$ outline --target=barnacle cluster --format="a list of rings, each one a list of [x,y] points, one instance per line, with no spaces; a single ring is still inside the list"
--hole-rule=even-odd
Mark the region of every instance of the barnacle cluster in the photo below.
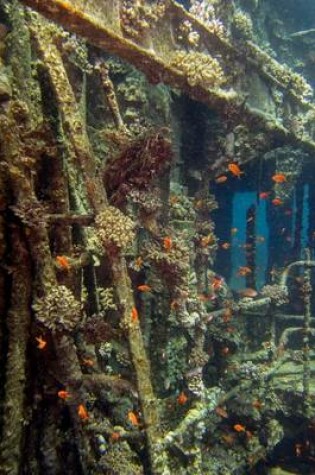
[[[165,0],[159,0],[151,5],[147,5],[143,0],[124,0],[121,6],[120,15],[121,25],[124,32],[133,37],[139,38],[143,33],[151,28],[163,17],[165,10]]]
[[[225,82],[225,78],[223,70],[220,65],[219,61],[211,56],[212,55],[196,52],[190,52],[178,51],[173,56],[170,63],[170,66],[183,72],[187,77],[188,84],[191,86],[202,85],[211,88],[215,88],[220,86]]]
[[[135,237],[134,230],[134,225],[133,221],[122,213],[119,209],[109,205],[106,209],[98,214],[95,219],[96,230],[97,236],[106,249],[113,248],[117,248],[124,251],[130,243],[131,244]]]
[[[261,293],[264,297],[269,297],[276,306],[280,306],[288,302],[288,291],[287,287],[281,285],[275,284],[273,285],[266,285],[262,288]]]
[[[251,39],[253,36],[253,25],[250,17],[245,13],[241,10],[236,10],[233,17],[233,30],[235,34],[235,36],[244,39]]]
[[[80,302],[76,300],[73,294],[66,286],[60,285],[51,287],[49,293],[47,293],[42,297],[37,297],[32,307],[35,312],[36,319],[46,327],[52,331],[72,331],[77,325],[80,322],[82,310]]]

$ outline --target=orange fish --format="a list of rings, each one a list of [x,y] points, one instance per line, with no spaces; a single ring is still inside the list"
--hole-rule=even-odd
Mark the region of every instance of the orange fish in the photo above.
[[[188,399],[187,395],[183,392],[182,392],[178,395],[177,399],[177,403],[180,405],[185,405],[187,403]]]
[[[228,178],[227,177],[226,175],[222,175],[220,176],[215,179],[215,183],[220,184],[222,184],[226,182]]]
[[[87,410],[83,404],[81,404],[77,407],[77,411],[78,415],[82,421],[86,421],[89,417]]]
[[[237,274],[240,276],[245,276],[253,272],[252,271],[248,266],[242,266],[240,267],[239,268]]]
[[[287,181],[285,175],[281,173],[278,173],[274,175],[273,174],[272,179],[276,184],[283,183]]]
[[[139,318],[139,315],[137,310],[136,307],[133,307],[131,311],[131,320],[134,322],[138,322]]]
[[[87,367],[91,367],[94,366],[95,362],[95,361],[90,358],[83,358],[82,360],[82,364]]]
[[[70,397],[71,397],[70,393],[68,391],[64,390],[59,390],[57,394],[59,398],[63,399],[64,400],[65,400]]]
[[[180,304],[178,300],[174,299],[176,300],[172,300],[170,304],[171,311],[172,310],[177,310],[175,309],[179,308]]]
[[[277,197],[272,200],[272,204],[276,206],[279,206],[283,204],[283,201],[279,198]]]
[[[263,200],[267,199],[269,197],[270,193],[271,192],[260,192],[259,194],[259,198]]]
[[[235,176],[239,178],[240,178],[241,174],[245,173],[241,171],[237,163],[232,163],[228,165],[228,170]]]
[[[220,290],[223,284],[223,279],[219,277],[214,277],[212,280],[212,281],[211,285],[214,290]]]
[[[232,228],[231,229],[231,234],[234,235],[238,232],[238,228],[234,227]]]
[[[233,427],[233,429],[237,432],[245,432],[246,430],[245,426],[241,424],[235,424]]]
[[[40,335],[39,337],[35,337],[35,338],[38,343],[37,348],[41,350],[42,350],[46,347],[47,343]]]
[[[168,236],[164,238],[163,242],[163,246],[166,251],[170,251],[172,247],[173,244],[172,239],[172,238]]]
[[[258,296],[258,292],[255,289],[251,288],[246,288],[238,291],[240,295],[240,296],[250,298],[254,298]]]
[[[143,265],[143,261],[142,256],[141,258],[140,256],[136,258],[133,265],[135,270],[138,271],[140,271]]]
[[[225,356],[226,356],[228,355],[230,351],[229,347],[225,346],[227,347],[223,347],[221,350],[221,354]]]
[[[227,250],[231,247],[231,244],[227,242],[226,242],[221,245],[222,249]]]
[[[59,266],[64,269],[67,270],[71,269],[70,268],[70,266],[69,259],[65,256],[56,256],[56,260]]]
[[[213,235],[209,234],[210,235],[204,236],[202,237],[200,241],[201,247],[206,247],[210,244],[213,243],[214,240]]]
[[[136,288],[141,292],[142,292],[146,293],[151,291],[151,287],[149,285],[143,284],[144,285],[140,285]]]
[[[114,442],[118,441],[119,440],[121,436],[119,432],[114,432],[110,435],[110,439]]]
[[[127,416],[130,423],[134,426],[139,426],[139,421],[137,416],[134,411],[129,411]]]

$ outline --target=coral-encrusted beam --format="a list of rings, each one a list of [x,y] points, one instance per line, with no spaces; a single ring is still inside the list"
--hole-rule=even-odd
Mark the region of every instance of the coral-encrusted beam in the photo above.
[[[158,13],[155,23],[149,25],[140,17],[130,27],[130,18],[124,19],[123,2],[118,0],[20,0],[26,5],[41,13],[48,18],[60,24],[66,29],[83,37],[96,46],[120,57],[133,65],[144,73],[153,84],[161,82],[182,90],[198,101],[205,103],[225,116],[233,117],[236,124],[242,123],[260,132],[264,132],[269,139],[275,138],[284,142],[299,146],[314,152],[315,148],[315,140],[311,127],[306,126],[303,132],[283,126],[282,119],[285,115],[285,109],[278,103],[275,114],[266,113],[263,99],[257,106],[257,93],[248,91],[249,78],[258,76],[263,91],[272,88],[282,93],[285,88],[287,101],[297,112],[315,114],[314,108],[303,100],[298,91],[285,87],[278,79],[284,69],[281,65],[260,50],[258,46],[248,42],[244,54],[228,40],[217,36],[173,0],[165,0],[163,11]],[[224,88],[209,84],[207,76],[203,74],[205,58],[209,58],[208,74],[211,69],[211,58],[221,56],[221,68],[223,73],[234,68],[236,78],[224,77]],[[203,56],[189,44],[180,43],[176,35],[179,27],[184,21],[190,22],[202,41],[207,51]],[[294,84],[294,75],[290,70],[285,69],[285,75],[293,80],[288,82]],[[245,64],[243,68],[236,68],[237,62]],[[232,87],[237,84],[237,93]],[[196,55],[195,61],[190,60]],[[142,30],[142,25],[148,25]]]

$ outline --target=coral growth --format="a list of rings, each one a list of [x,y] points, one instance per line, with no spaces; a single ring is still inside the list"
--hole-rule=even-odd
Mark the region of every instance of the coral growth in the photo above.
[[[165,10],[165,0],[159,0],[151,5],[146,5],[143,0],[138,1],[134,0],[124,0],[121,5],[120,16],[122,28],[127,35],[138,38],[155,25],[164,14]]]
[[[132,139],[125,144],[122,151],[106,163],[104,174],[104,183],[112,203],[119,205],[124,204],[126,200],[126,194],[135,189],[142,190],[146,190],[154,179],[166,172],[170,165],[172,157],[172,150],[170,141],[168,138],[168,132],[166,129],[149,131],[136,138]]]
[[[206,87],[213,88],[221,86],[225,83],[226,79],[224,72],[218,60],[209,54],[207,54],[196,52],[190,52],[178,51],[171,57],[170,66],[184,73],[187,77],[188,84],[191,86],[202,85]]]
[[[82,318],[82,311],[81,304],[75,298],[72,292],[68,288],[63,285],[56,286],[52,286],[48,294],[47,294],[42,297],[37,297],[33,304],[33,308],[37,321],[44,325],[47,328],[54,332],[61,331],[73,331],[80,322]]]
[[[106,209],[98,214],[95,219],[96,230],[97,236],[106,250],[117,249],[124,251],[133,241],[135,237],[134,230],[135,225],[131,219],[123,214],[119,209],[109,205]]]

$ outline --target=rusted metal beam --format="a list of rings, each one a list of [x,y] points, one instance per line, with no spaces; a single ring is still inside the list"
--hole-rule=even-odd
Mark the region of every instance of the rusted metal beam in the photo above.
[[[142,20],[140,16],[136,25],[126,31],[124,19],[123,1],[116,0],[20,0],[26,5],[62,26],[69,31],[86,38],[88,42],[129,62],[146,75],[151,83],[163,83],[183,91],[196,100],[204,103],[224,116],[233,117],[235,124],[243,123],[255,130],[265,133],[269,140],[273,138],[313,152],[315,151],[315,128],[311,121],[298,127],[294,119],[300,115],[315,117],[315,108],[300,95],[295,73],[285,68],[251,42],[244,42],[242,48],[234,47],[228,39],[214,33],[190,14],[181,6],[170,0],[164,1],[164,10],[141,30]],[[211,58],[217,58],[226,80],[223,87],[211,86],[200,77],[192,78],[176,58],[179,52],[184,55],[190,54],[191,62],[198,61],[198,55],[207,55]],[[188,21],[200,38],[198,46],[193,46],[178,37],[179,26]],[[273,98],[277,94],[284,97],[282,104],[275,104]],[[286,80],[281,80],[281,71],[285,71]],[[285,120],[286,116],[292,125],[287,125]],[[258,97],[257,88],[263,93]],[[267,111],[266,104],[271,104]]]

